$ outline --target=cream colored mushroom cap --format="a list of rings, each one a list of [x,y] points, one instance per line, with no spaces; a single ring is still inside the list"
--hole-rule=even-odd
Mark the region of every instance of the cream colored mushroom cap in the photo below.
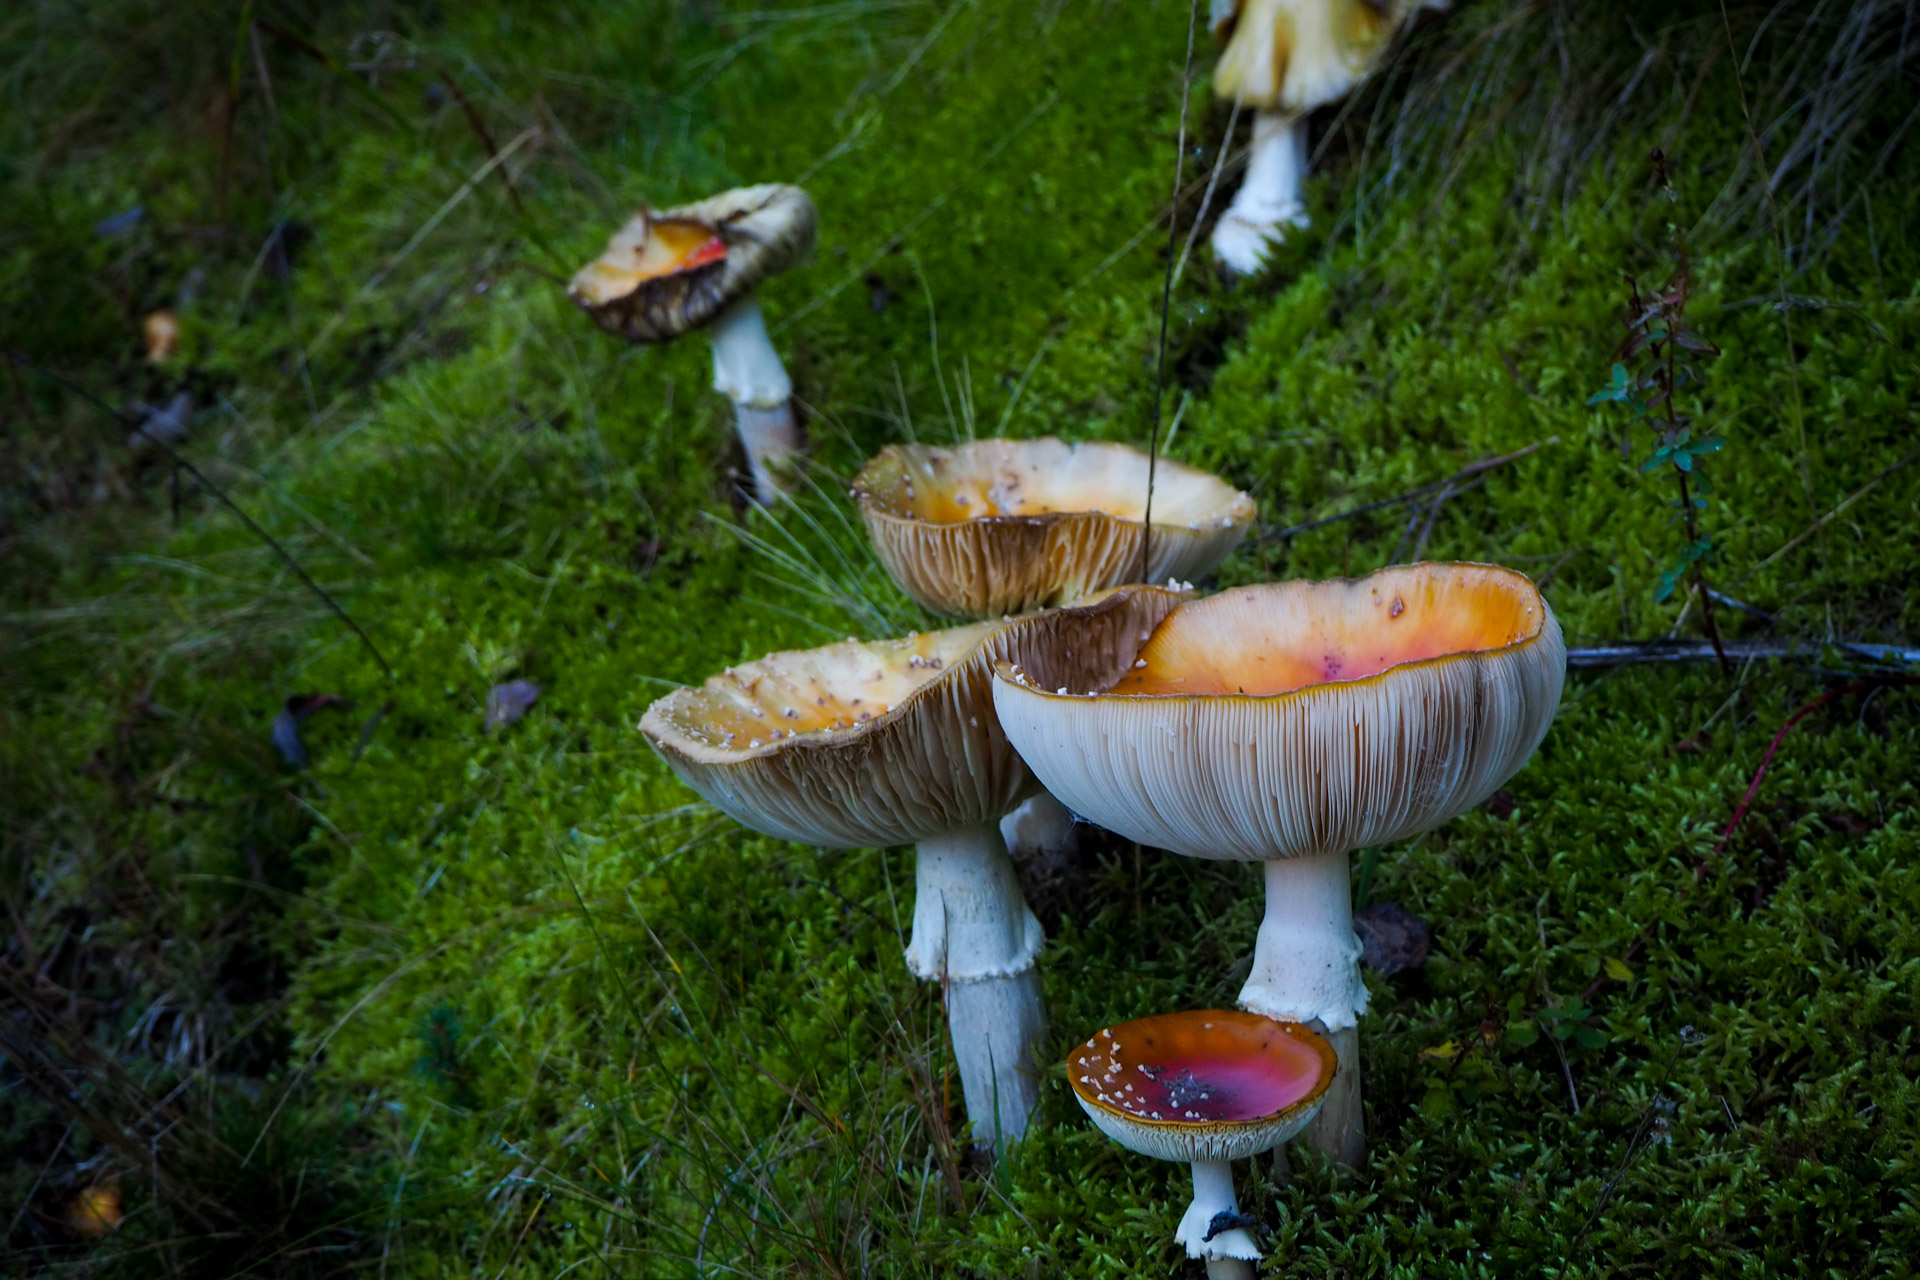
[[[726,191],[708,199],[662,211],[643,208],[616,233],[601,256],[574,275],[568,295],[604,329],[637,343],[665,342],[706,324],[770,277],[799,264],[815,247],[817,214],[806,191],[791,185],[767,184]]]
[[[1048,437],[1030,440],[982,440],[949,447],[889,445],[867,464],[852,489],[879,557],[903,590],[934,612],[960,616],[990,616],[1073,601],[1092,591],[1140,578],[1149,460],[1146,454],[1121,444],[1095,442],[1072,444]],[[1212,571],[1237,544],[1256,513],[1252,499],[1206,472],[1161,458],[1155,474],[1148,581],[1191,580]]]
[[[1212,78],[1217,96],[1263,110],[1305,112],[1344,96],[1373,70],[1397,31],[1417,8],[1444,7],[1445,0],[1213,0],[1212,30],[1216,40],[1226,44]]]
[[[744,825],[782,838],[825,847],[877,847],[912,842],[998,819],[1034,788],[1031,776],[1005,738],[992,709],[991,674],[995,662],[1018,661],[1027,669],[1110,682],[1122,674],[1149,633],[1187,595],[1153,587],[1125,587],[1076,607],[882,641],[850,641],[809,650],[775,653],[659,699],[645,712],[640,729],[677,775],[707,800]]]
[[[1183,605],[1163,621],[1126,676],[1114,683],[1059,689],[1005,662],[996,668],[995,703],[1007,736],[1048,791],[1075,812],[1130,839],[1197,858],[1259,860],[1350,851],[1419,834],[1480,803],[1526,762],[1545,735],[1560,702],[1566,661],[1560,626],[1530,580],[1500,567],[1466,564],[1420,564],[1388,569],[1358,580],[1300,581],[1235,589]]]
[[[1199,1010],[1148,1017],[1105,1029],[1069,1053],[1066,1064],[1069,1085],[1079,1103],[1102,1132],[1126,1149],[1159,1159],[1181,1161],[1244,1159],[1282,1144],[1304,1129],[1318,1112],[1338,1066],[1331,1043],[1307,1027],[1241,1011]]]

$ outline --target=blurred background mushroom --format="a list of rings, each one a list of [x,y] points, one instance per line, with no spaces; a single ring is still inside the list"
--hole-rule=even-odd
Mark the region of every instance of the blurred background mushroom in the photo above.
[[[1264,862],[1267,910],[1238,1003],[1247,1010],[1325,1030],[1340,1058],[1340,1075],[1308,1139],[1338,1162],[1359,1169],[1366,1160],[1356,1022],[1368,1003],[1351,915],[1350,852],[1419,834],[1484,801],[1533,754],[1557,711],[1566,671],[1559,623],[1530,579],[1499,567],[1466,564],[1424,564],[1386,569],[1361,579],[1241,587],[1173,610],[1119,681],[1080,695],[1007,664],[996,669],[995,702],[1008,738],[1047,788],[1077,812],[1130,839],[1192,857]]]
[[[805,191],[797,186],[770,184],[730,190],[701,201],[660,212],[644,207],[616,233],[601,256],[574,275],[568,294],[604,329],[635,343],[666,343],[695,328],[707,327],[712,342],[715,389],[727,395],[735,407],[737,430],[749,464],[756,499],[768,504],[781,492],[781,465],[803,449],[792,399],[792,383],[768,335],[756,291],[765,280],[802,262],[816,241],[816,209]]]
[[[951,1039],[975,1142],[1003,1144],[1024,1132],[1038,1094],[1034,1049],[1046,1029],[1036,958],[1045,937],[1023,896],[997,824],[1037,784],[1001,731],[993,711],[991,672],[997,661],[1027,661],[1047,670],[1052,652],[1072,652],[1090,678],[1109,682],[1125,670],[1141,640],[1183,598],[1175,592],[1133,586],[1081,606],[882,641],[850,641],[811,650],[776,653],[655,701],[640,723],[644,734],[682,781],[743,825],[782,838],[834,849],[917,844],[913,933],[904,957],[916,976],[943,984]]]
[[[1248,165],[1241,187],[1211,236],[1216,255],[1231,273],[1256,272],[1286,228],[1308,225],[1300,188],[1308,167],[1307,112],[1344,96],[1372,70],[1398,30],[1419,7],[1444,7],[1445,0],[1213,0],[1211,27],[1216,40],[1225,45],[1212,79],[1217,96],[1255,109]]]
[[[1272,1150],[1300,1132],[1320,1109],[1336,1072],[1336,1054],[1327,1040],[1306,1027],[1244,1012],[1203,1010],[1152,1016],[1105,1029],[1070,1053],[1065,1067],[1074,1096],[1102,1133],[1131,1152],[1192,1165],[1193,1197],[1174,1237],[1193,1259],[1204,1259],[1209,1280],[1252,1280],[1260,1254],[1236,1199],[1230,1162]]]

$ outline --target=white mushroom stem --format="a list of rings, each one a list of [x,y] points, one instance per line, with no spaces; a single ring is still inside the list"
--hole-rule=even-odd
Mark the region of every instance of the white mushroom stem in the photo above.
[[[747,294],[710,323],[715,387],[735,404],[737,429],[745,448],[760,502],[770,502],[781,490],[772,470],[781,460],[800,452],[801,443],[792,404],[792,382],[770,340],[756,294]]]
[[[997,822],[920,841],[917,852],[913,935],[904,957],[915,975],[945,985],[949,1031],[975,1143],[1004,1145],[1023,1134],[1037,1099],[1039,1082],[1034,1050],[1046,1028],[1036,958],[1045,936],[1025,902]]]
[[[1308,166],[1307,126],[1305,116],[1262,111],[1255,114],[1248,168],[1238,193],[1217,224],[1211,240],[1218,256],[1231,271],[1246,274],[1259,270],[1271,246],[1288,226],[1303,227],[1308,223],[1301,190]]]
[[[1001,820],[1000,831],[1013,857],[1024,859],[1041,852],[1071,849],[1075,836],[1076,817],[1070,809],[1047,792],[1040,791]]]
[[[1193,1199],[1176,1232],[1176,1241],[1184,1245],[1190,1258],[1206,1259],[1209,1280],[1252,1280],[1255,1273],[1253,1263],[1262,1256],[1249,1233],[1243,1228],[1235,1227],[1214,1234],[1211,1240],[1205,1238],[1216,1216],[1222,1213],[1239,1214],[1230,1164],[1224,1160],[1196,1160],[1192,1165]]]
[[[1320,1111],[1303,1135],[1309,1144],[1337,1163],[1357,1169],[1365,1165],[1365,1147],[1357,1024],[1369,1001],[1358,963],[1362,947],[1353,929],[1348,853],[1277,859],[1265,863],[1266,913],[1258,933],[1252,969],[1238,999],[1242,1008],[1279,1020],[1305,1023],[1328,1036],[1338,1059],[1338,1070]]]

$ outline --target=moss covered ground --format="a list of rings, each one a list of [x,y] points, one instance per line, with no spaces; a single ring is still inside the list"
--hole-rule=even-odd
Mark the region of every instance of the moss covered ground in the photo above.
[[[870,561],[843,482],[883,442],[996,434],[1146,439],[1188,10],[1171,0],[490,3],[480,6],[36,5],[0,18],[0,331],[7,349],[0,553],[0,764],[7,901],[0,1112],[6,1269],[23,1274],[1117,1276],[1197,1274],[1171,1244],[1186,1175],[1112,1148],[1050,1078],[1033,1136],[995,1168],[966,1154],[937,1000],[900,962],[913,878],[907,850],[825,853],[744,833],[677,784],[634,729],[652,697],[767,650],[928,625]],[[1700,633],[1701,606],[1656,591],[1684,540],[1647,432],[1589,396],[1609,381],[1630,284],[1659,285],[1690,255],[1689,320],[1720,352],[1681,401],[1726,447],[1703,458],[1717,623],[1729,638],[1912,644],[1920,631],[1914,448],[1920,235],[1911,4],[1461,4],[1427,17],[1367,90],[1318,117],[1314,220],[1257,280],[1223,282],[1199,238],[1172,294],[1167,452],[1247,488],[1272,531],[1429,484],[1479,459],[1541,446],[1447,497],[1244,544],[1219,581],[1359,573],[1410,556],[1498,561],[1540,578],[1574,645]],[[1403,904],[1434,930],[1424,969],[1368,981],[1368,1170],[1345,1180],[1305,1151],[1239,1171],[1277,1275],[1912,1275],[1919,1268],[1920,738],[1914,693],[1832,648],[1794,661],[1579,670],[1543,749],[1490,806],[1361,863],[1362,897]],[[705,345],[628,349],[576,314],[558,285],[630,208],[776,178],[803,180],[822,210],[816,259],[762,295],[810,418],[812,486],[772,515],[735,501],[729,407],[710,391]],[[1061,1045],[1122,1018],[1231,1001],[1253,947],[1258,877],[1096,838],[1075,861],[1024,870],[1049,933],[1045,990]],[[1216,159],[1248,130],[1208,97],[1202,44],[1176,229],[1185,242]],[[190,390],[198,406],[180,450],[274,545],[156,451],[128,448],[125,409]],[[306,718],[302,769],[269,742],[285,699],[321,692],[352,700]],[[542,689],[523,720],[487,729],[488,688],[518,677]],[[114,1187],[125,1219],[97,1241],[73,1221],[77,1194]],[[139,326],[159,306],[179,314],[180,352],[149,364]],[[343,625],[290,559],[365,631]]]

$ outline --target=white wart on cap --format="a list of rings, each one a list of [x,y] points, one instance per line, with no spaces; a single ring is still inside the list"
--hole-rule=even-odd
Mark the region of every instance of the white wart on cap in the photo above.
[[[983,440],[950,447],[889,445],[866,466],[852,488],[878,555],[903,590],[934,612],[960,616],[998,615],[1072,601],[1092,591],[1140,579],[1149,458],[1139,451],[1116,443],[1069,443],[1049,437],[1031,440]],[[1252,499],[1208,473],[1161,458],[1155,477],[1148,581],[1191,580],[1209,573],[1237,544],[1256,513]]]
[[[1006,734],[1047,789],[1075,812],[1133,840],[1194,857],[1261,861],[1350,851],[1418,834],[1483,801],[1533,753],[1555,716],[1564,681],[1565,650],[1560,628],[1544,598],[1526,577],[1503,568],[1469,564],[1421,564],[1384,570],[1365,578],[1238,588],[1181,606],[1162,623],[1125,676],[1093,695],[1064,694],[1006,663],[996,669],[995,700]]]

